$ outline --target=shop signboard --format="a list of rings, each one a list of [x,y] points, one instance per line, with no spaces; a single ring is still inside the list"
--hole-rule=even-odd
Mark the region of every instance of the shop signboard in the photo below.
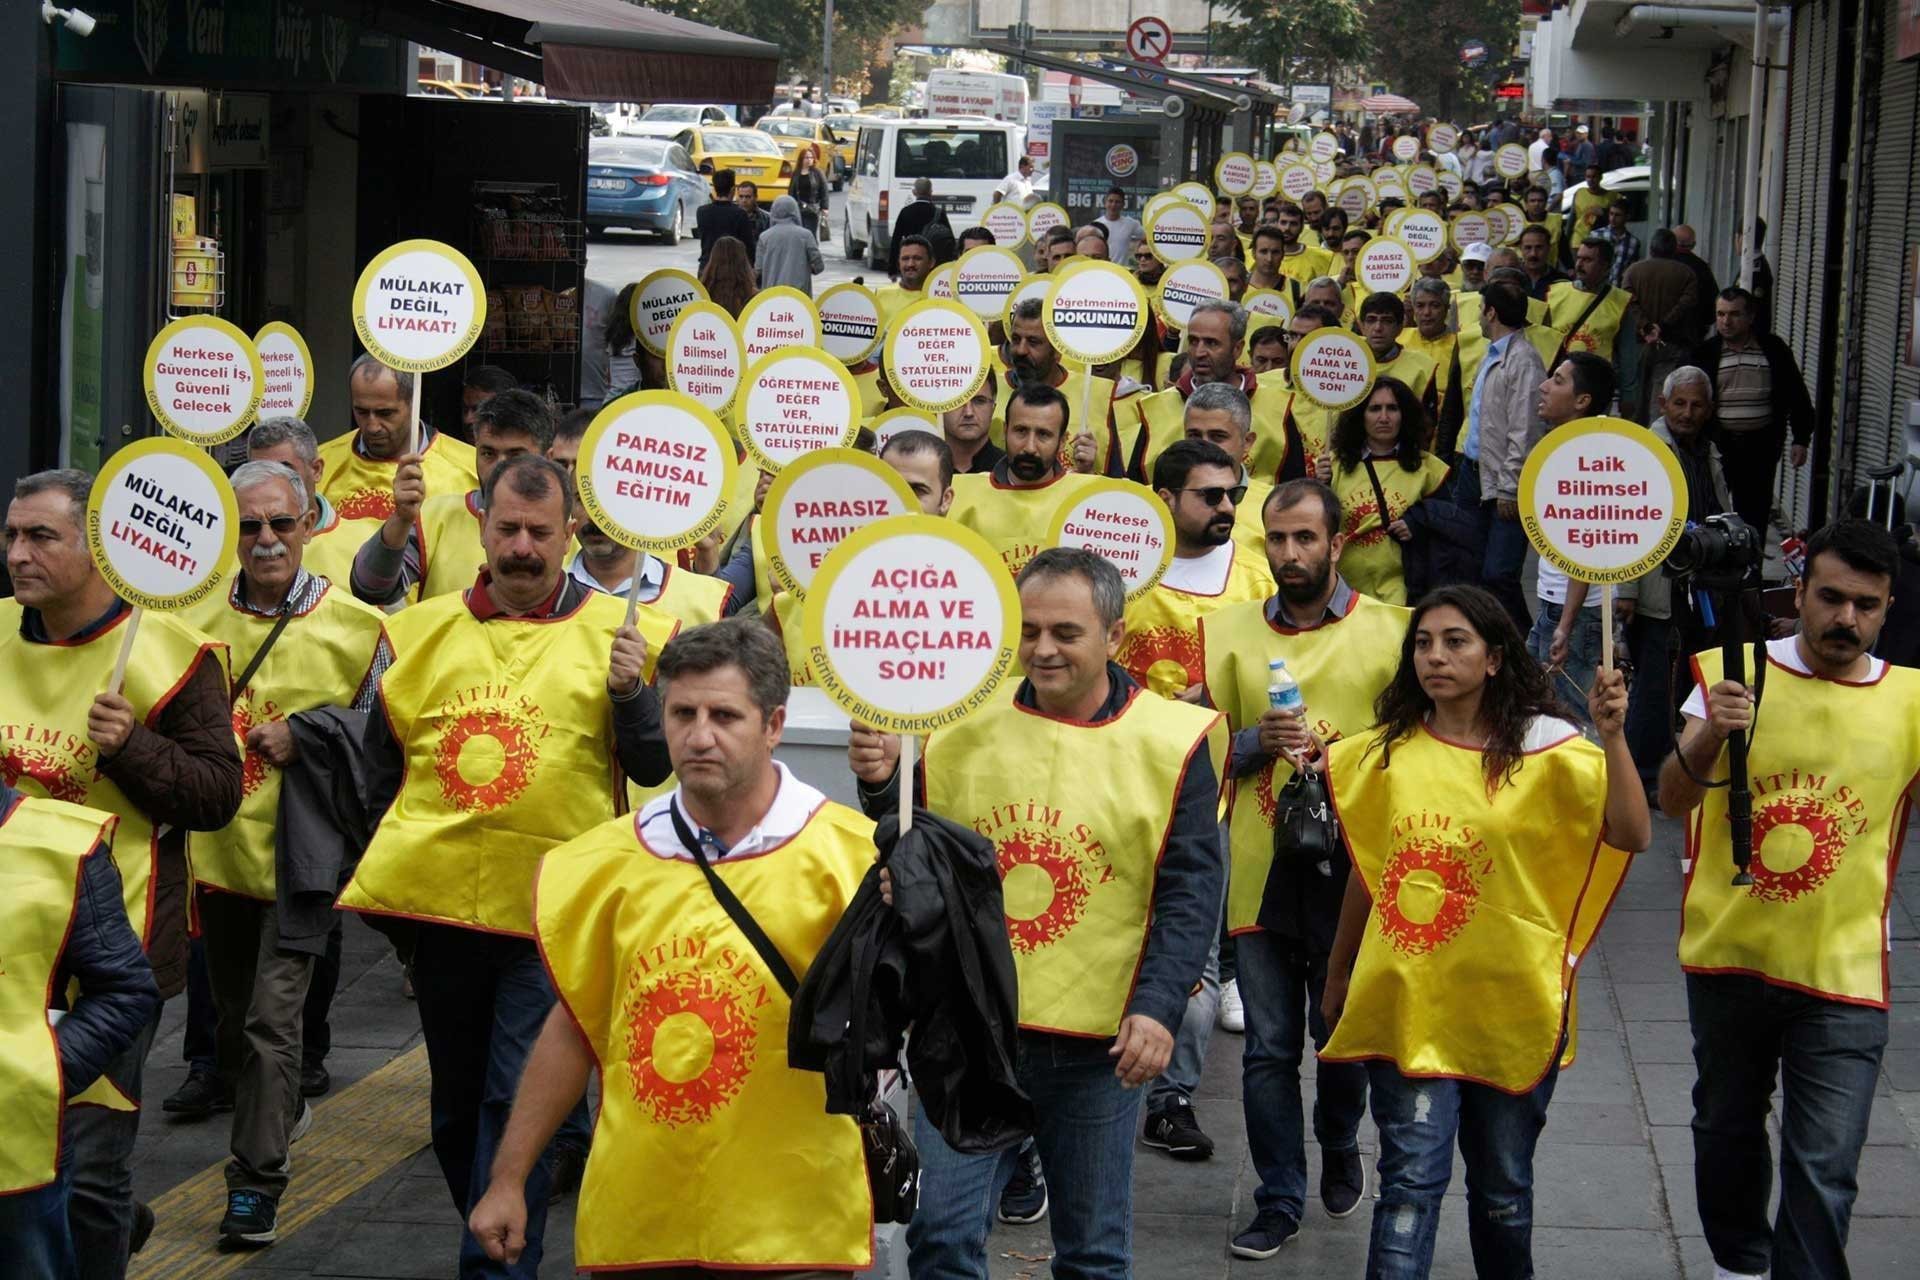
[[[291,0],[191,0],[183,5],[164,0],[86,0],[85,11],[96,20],[90,35],[82,36],[55,25],[53,69],[56,80],[114,83],[157,83],[269,89],[333,89],[404,94],[414,76],[405,39]]]

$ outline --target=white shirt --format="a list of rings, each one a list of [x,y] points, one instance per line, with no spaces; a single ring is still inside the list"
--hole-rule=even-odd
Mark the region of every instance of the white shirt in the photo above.
[[[1024,203],[1033,196],[1033,184],[1029,179],[1019,173],[1017,169],[1003,181],[1002,187],[1003,199],[1016,203]]]
[[[1528,146],[1529,171],[1540,171],[1546,167],[1544,159],[1548,144],[1544,141],[1537,138]]]
[[[1177,555],[1171,559],[1160,582],[1167,587],[1197,595],[1216,595],[1223,591],[1234,560],[1235,543],[1230,540],[1196,557],[1184,558]]]
[[[757,824],[730,848],[720,849],[707,830],[694,821],[681,802],[679,788],[648,803],[639,814],[636,825],[643,847],[657,856],[693,862],[693,852],[681,841],[672,818],[672,809],[678,805],[682,819],[700,842],[709,861],[738,858],[766,852],[797,836],[827,799],[822,792],[795,777],[784,763],[772,762],[781,777],[773,802]]]
[[[1565,604],[1569,578],[1542,559],[1538,571],[1537,596],[1543,602],[1555,604]],[[1586,598],[1583,604],[1583,608],[1598,608],[1601,602],[1601,592],[1598,586],[1590,584]]]
[[[1813,673],[1800,654],[1797,634],[1769,641],[1766,648],[1770,659],[1789,670],[1810,677]],[[1707,719],[1705,691],[1696,683],[1682,709],[1685,716],[1698,720]],[[1885,660],[1869,654],[1869,667],[1862,683],[1872,683],[1882,678],[1886,665]],[[1753,676],[1749,672],[1749,684]]]
[[[1131,267],[1134,248],[1144,236],[1144,229],[1138,220],[1124,214],[1115,220],[1103,216],[1095,220],[1107,230],[1108,257],[1110,261]]]
[[[638,552],[641,582],[639,602],[649,604],[657,600],[664,584],[665,564],[656,556]],[[567,565],[567,572],[574,580],[594,591],[623,597],[632,587],[631,577],[611,587],[604,586],[584,564],[584,551],[580,551]]]

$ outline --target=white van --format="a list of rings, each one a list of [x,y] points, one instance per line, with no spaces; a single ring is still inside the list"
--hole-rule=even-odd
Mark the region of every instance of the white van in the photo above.
[[[842,249],[850,260],[866,252],[873,267],[883,267],[888,259],[891,228],[899,209],[911,201],[914,182],[922,176],[933,181],[933,201],[943,209],[955,234],[979,223],[1020,156],[1026,131],[1014,125],[977,117],[972,119],[936,119],[871,120],[862,125],[843,201]]]
[[[1028,123],[1029,84],[1024,76],[954,68],[937,68],[929,72],[925,85],[925,112],[929,118],[982,117],[1020,125]]]

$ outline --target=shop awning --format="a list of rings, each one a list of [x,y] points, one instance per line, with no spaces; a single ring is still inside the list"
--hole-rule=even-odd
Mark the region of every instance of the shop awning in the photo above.
[[[624,0],[337,0],[319,0],[315,7],[347,11],[368,25],[544,85],[551,98],[594,101],[764,103],[772,100],[781,54],[775,44],[644,8]]]

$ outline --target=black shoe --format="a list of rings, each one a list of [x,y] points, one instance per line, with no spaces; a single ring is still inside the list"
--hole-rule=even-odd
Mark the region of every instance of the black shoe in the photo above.
[[[579,1190],[583,1175],[586,1155],[570,1144],[555,1145],[551,1163],[552,1179],[548,1204],[555,1204]]]
[[[322,1096],[329,1092],[331,1085],[331,1077],[323,1062],[304,1063],[301,1070],[300,1089],[302,1096],[309,1098]]]
[[[1170,1104],[1150,1114],[1144,1127],[1143,1140],[1147,1146],[1166,1151],[1173,1158],[1185,1161],[1202,1161],[1211,1158],[1215,1144],[1200,1128],[1191,1103],[1187,1098],[1176,1096]]]
[[[1292,1216],[1280,1210],[1261,1210],[1252,1223],[1232,1239],[1229,1248],[1232,1256],[1256,1260],[1271,1258],[1287,1243],[1299,1234],[1299,1222]]]
[[[232,1092],[212,1073],[193,1071],[181,1087],[162,1101],[162,1112],[185,1119],[202,1119],[219,1112],[232,1112],[234,1104]]]
[[[155,1227],[156,1219],[154,1212],[147,1203],[135,1201],[133,1208],[133,1220],[129,1242],[129,1253],[138,1253],[148,1241]]]
[[[1328,1214],[1337,1219],[1352,1214],[1365,1196],[1367,1184],[1365,1161],[1358,1150],[1331,1151],[1322,1149],[1323,1167],[1320,1185],[1321,1200]]]
[[[1036,1153],[1029,1151],[1018,1160],[1015,1171],[1001,1194],[997,1211],[999,1221],[1015,1225],[1035,1223],[1045,1217],[1049,1207],[1049,1195],[1043,1171]]]
[[[261,1246],[273,1243],[276,1238],[277,1198],[262,1192],[245,1190],[229,1191],[227,1212],[220,1225],[219,1232],[224,1242],[232,1245]]]

